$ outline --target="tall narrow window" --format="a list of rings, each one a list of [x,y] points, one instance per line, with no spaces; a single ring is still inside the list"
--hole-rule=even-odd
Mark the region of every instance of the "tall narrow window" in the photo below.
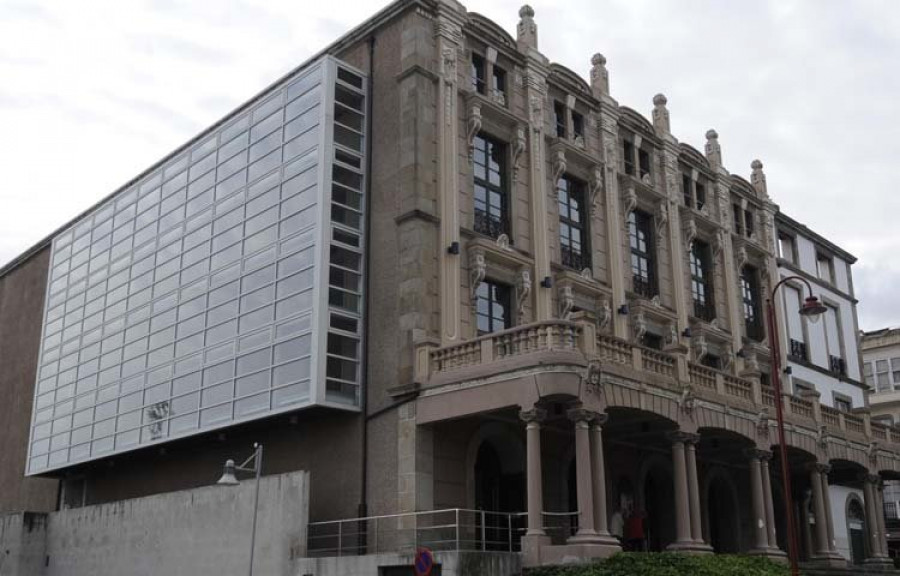
[[[864,377],[864,381],[866,384],[874,389],[875,388],[875,384],[873,376],[872,362],[865,362],[863,365]]]
[[[843,355],[838,313],[838,309],[830,305],[826,305],[826,311],[824,319],[825,326],[826,340],[829,358],[829,368],[833,373],[842,376],[846,374],[846,364]]]
[[[484,58],[480,54],[473,53],[471,61],[471,76],[472,86],[475,91],[481,94],[486,94],[486,63]]]
[[[500,101],[505,105],[506,103],[506,71],[494,64],[492,74],[492,86],[494,99]]]
[[[649,152],[643,149],[639,149],[638,151],[640,172],[640,176],[642,179],[646,176],[650,175],[651,171],[651,165],[650,156]]]
[[[506,165],[506,145],[480,133],[475,139],[473,163],[474,171],[474,227],[476,232],[496,238],[503,234],[509,235],[509,189]]]
[[[744,210],[745,232],[746,237],[752,237],[754,233],[754,213],[750,210]]]
[[[744,231],[743,210],[740,204],[736,203],[733,203],[732,210],[733,210],[733,214],[734,232],[739,235],[744,236]]]
[[[784,289],[785,316],[787,320],[789,337],[789,355],[794,358],[802,360],[807,360],[808,356],[802,317],[799,313],[801,304],[801,294],[798,289],[787,284]]]
[[[633,282],[633,292],[647,298],[651,298],[657,294],[655,251],[653,232],[653,223],[652,216],[642,211],[635,210],[628,215],[628,225],[631,259],[631,266]]]
[[[512,291],[510,286],[489,280],[485,280],[478,286],[476,310],[478,335],[482,335],[503,330],[512,327],[511,316],[512,310],[511,306],[512,298]]]
[[[781,258],[793,263],[795,260],[794,238],[784,233],[780,232],[778,234],[778,256]]]
[[[558,181],[558,195],[559,225],[561,260],[563,265],[580,271],[591,266],[587,222],[587,212],[585,208],[585,187],[582,182],[565,175]]]
[[[751,340],[760,341],[763,339],[763,330],[760,309],[760,305],[759,284],[757,270],[751,266],[744,266],[741,272],[741,289],[743,310],[745,322],[746,334]]]
[[[625,173],[629,175],[635,175],[635,171],[634,144],[628,140],[623,140],[623,160]]]
[[[554,103],[554,112],[557,138],[565,138],[567,133],[567,117],[565,105],[560,102],[556,101]]]
[[[889,391],[891,390],[891,375],[889,369],[888,360],[878,360],[875,362],[876,376],[876,386],[878,392]]]
[[[692,190],[692,180],[690,175],[686,174],[682,174],[682,184],[684,205],[690,208],[694,206]]]
[[[690,254],[691,289],[693,302],[694,316],[705,321],[710,321],[715,318],[714,294],[712,285],[711,262],[710,248],[708,244],[696,239],[692,244]]]
[[[890,360],[893,379],[894,387],[896,389],[900,389],[900,358],[895,357]]]
[[[572,111],[573,129],[573,136],[576,138],[584,138],[584,117],[579,113]]]
[[[695,186],[696,203],[696,207],[698,210],[702,210],[706,203],[706,189],[704,185],[698,181]]]

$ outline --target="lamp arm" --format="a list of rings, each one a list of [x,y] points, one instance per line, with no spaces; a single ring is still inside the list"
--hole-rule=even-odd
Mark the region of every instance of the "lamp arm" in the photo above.
[[[260,460],[261,447],[257,442],[254,446],[254,452],[244,461],[239,466],[235,466],[235,470],[244,472],[257,473],[260,465],[259,459]],[[253,462],[253,467],[248,467],[249,462]]]
[[[795,275],[791,275],[793,276],[788,276],[780,280],[773,288],[771,292],[771,300],[774,301],[776,292],[781,286],[789,281],[798,280],[806,285],[808,292],[809,296],[813,296],[813,292],[811,283],[805,278],[801,276]]]

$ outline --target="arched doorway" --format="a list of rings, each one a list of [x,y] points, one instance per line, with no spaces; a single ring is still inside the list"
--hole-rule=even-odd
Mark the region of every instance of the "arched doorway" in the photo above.
[[[848,542],[850,550],[851,560],[852,564],[863,564],[866,557],[866,533],[865,516],[863,504],[857,496],[851,494],[848,498],[846,513],[847,522]]]
[[[669,469],[659,463],[654,463],[647,468],[643,478],[641,500],[634,513],[644,516],[644,524],[645,548],[650,551],[662,551],[675,540],[675,529],[673,478]]]
[[[707,492],[706,507],[708,525],[708,541],[716,553],[740,553],[740,513],[737,493],[731,481],[721,471],[717,474],[713,474],[710,479]]]

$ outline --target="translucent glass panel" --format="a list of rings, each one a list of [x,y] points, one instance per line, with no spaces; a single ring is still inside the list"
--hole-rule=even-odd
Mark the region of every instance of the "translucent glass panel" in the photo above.
[[[28,471],[33,474],[155,442],[306,405],[316,400],[316,340],[326,340],[327,318],[317,321],[318,291],[326,289],[327,274],[319,272],[330,238],[345,238],[345,249],[361,259],[363,107],[362,78],[341,67],[341,77],[359,80],[359,87],[338,79],[336,62],[327,58],[309,66],[245,106],[195,142],[130,185],[54,238],[36,390]],[[331,209],[330,175],[341,157],[351,164],[340,169],[349,173]],[[360,338],[359,307],[346,317],[357,325],[344,336]],[[360,297],[359,278],[346,280],[348,299]],[[328,107],[335,110],[334,126],[323,123]],[[356,388],[340,397],[346,403],[355,404]],[[354,355],[347,345],[339,351],[358,362],[358,344]],[[339,128],[344,144],[331,144]],[[336,85],[339,98],[348,104],[334,103]],[[334,214],[335,224],[326,223],[327,214]],[[362,272],[350,266],[345,273]],[[358,373],[349,384],[358,384]]]

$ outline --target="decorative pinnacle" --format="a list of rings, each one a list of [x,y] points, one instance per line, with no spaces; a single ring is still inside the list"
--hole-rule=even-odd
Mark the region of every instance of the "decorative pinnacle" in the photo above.
[[[653,97],[653,104],[656,106],[665,106],[667,103],[667,98],[664,94],[660,93]]]
[[[520,8],[519,13],[520,18],[533,18],[535,14],[534,9],[530,5],[526,4]]]
[[[763,163],[758,159],[754,159],[751,164],[751,168],[755,171],[758,170],[762,170],[763,166]]]
[[[604,66],[607,62],[605,56],[599,53],[595,53],[591,59],[591,64],[594,66]]]
[[[707,140],[713,140],[718,139],[718,133],[713,129],[709,129],[706,133],[705,135]]]

